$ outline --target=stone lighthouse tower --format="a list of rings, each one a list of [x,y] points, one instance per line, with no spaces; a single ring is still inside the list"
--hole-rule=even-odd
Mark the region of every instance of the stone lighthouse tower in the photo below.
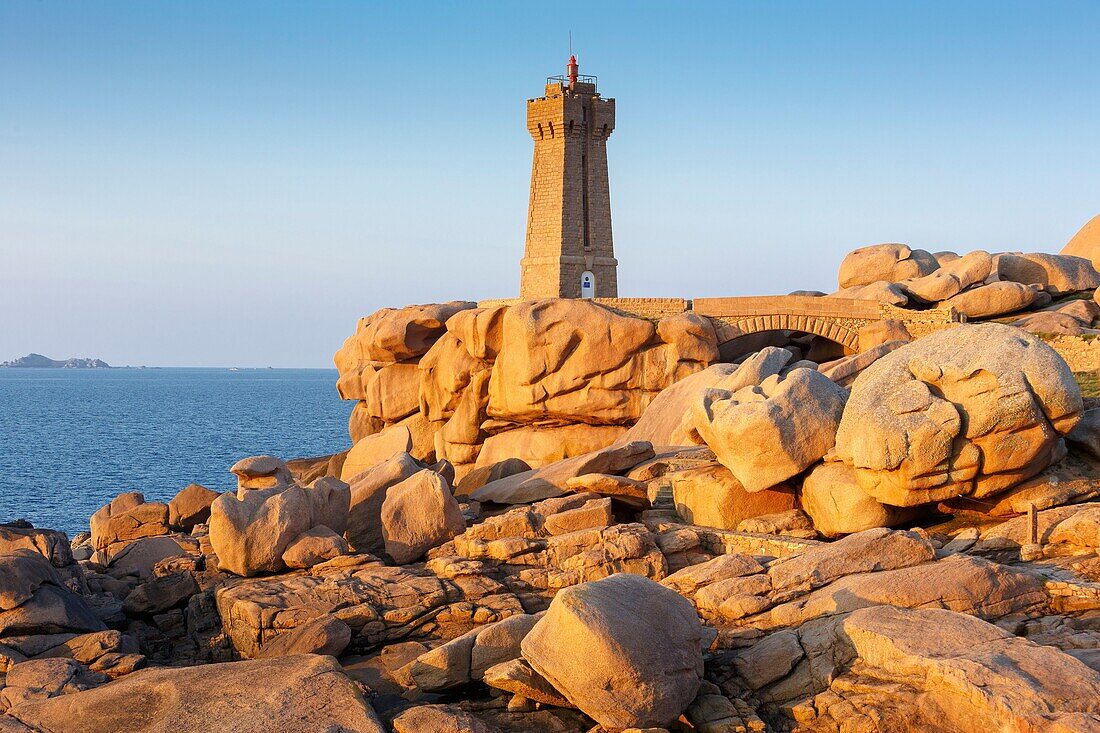
[[[521,299],[554,297],[617,297],[617,263],[613,250],[606,143],[615,126],[615,99],[602,99],[597,90],[596,77],[580,76],[575,56],[570,58],[567,75],[547,78],[544,97],[527,101],[527,128],[534,140],[534,148],[525,252],[521,265]]]

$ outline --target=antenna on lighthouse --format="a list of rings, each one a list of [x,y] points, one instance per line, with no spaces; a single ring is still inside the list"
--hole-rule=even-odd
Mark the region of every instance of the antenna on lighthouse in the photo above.
[[[573,55],[572,46],[572,41],[571,28],[569,31],[569,45],[570,57],[567,66],[567,74],[571,89],[576,82],[577,82],[579,69],[575,55]]]

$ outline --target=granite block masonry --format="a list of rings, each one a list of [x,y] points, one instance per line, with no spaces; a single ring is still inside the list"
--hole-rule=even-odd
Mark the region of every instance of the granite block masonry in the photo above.
[[[575,57],[570,60],[568,76],[548,78],[544,97],[527,101],[527,127],[535,143],[533,159],[525,253],[521,266],[521,299],[553,297],[617,297],[617,261],[614,257],[606,143],[615,126],[615,99],[603,99],[597,91],[595,77],[578,76]]]

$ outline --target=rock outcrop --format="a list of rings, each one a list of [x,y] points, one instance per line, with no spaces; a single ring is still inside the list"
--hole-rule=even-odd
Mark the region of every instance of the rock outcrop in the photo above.
[[[971,319],[987,318],[1015,312],[1029,307],[1038,300],[1038,291],[1028,285],[1014,282],[995,282],[972,289],[941,302],[940,307],[952,308]]]
[[[243,496],[243,491],[274,488],[288,485],[294,479],[286,463],[276,456],[262,455],[241,459],[229,469],[238,479],[238,496]]]
[[[475,466],[480,467],[490,466],[505,460],[521,460],[531,468],[538,468],[562,460],[583,455],[601,450],[616,442],[627,430],[621,426],[595,426],[583,424],[573,424],[556,427],[542,427],[534,426],[522,427],[495,434],[486,438],[479,452]]]
[[[397,563],[403,564],[418,560],[430,549],[443,543],[464,531],[466,524],[458,503],[454,498],[446,479],[430,469],[425,469],[389,488],[382,506],[380,518],[386,553]]]
[[[234,649],[243,657],[254,658],[275,638],[310,621],[332,614],[348,625],[352,633],[350,648],[356,652],[413,638],[437,639],[457,637],[474,627],[525,612],[519,598],[487,568],[476,562],[443,562],[403,567],[387,566],[369,555],[340,557],[297,574],[254,578],[222,586],[216,590],[217,611],[225,632]]]
[[[743,521],[759,516],[786,511],[797,507],[798,499],[793,486],[780,484],[759,491],[749,492],[726,467],[715,463],[709,463],[668,474],[668,479],[671,484],[673,501],[677,513],[689,523],[722,529],[737,529]]]
[[[1066,255],[1055,255],[1043,253],[1021,254],[1006,253],[997,256],[994,263],[995,270],[1000,280],[1025,284],[1037,284],[1043,286],[1046,291],[1058,294],[1062,294],[1094,289],[1100,286],[1100,275],[1092,265],[1091,261],[1085,258]]]
[[[74,559],[68,537],[62,532],[46,529],[37,529],[30,525],[21,526],[17,524],[0,524],[0,554],[9,554],[22,549],[33,551],[43,556],[57,569],[72,565]]]
[[[256,730],[257,721],[263,721],[263,729],[291,733],[311,733],[320,729],[365,733],[384,733],[384,729],[354,683],[343,674],[338,663],[331,658],[313,655],[300,655],[267,660],[230,663],[178,669],[150,669],[136,673],[114,683],[84,692],[19,704],[8,711],[9,719],[26,726],[26,730],[74,731],[78,729],[84,733],[116,733],[123,730],[138,733],[207,729],[212,725],[224,731]]]
[[[8,554],[0,554],[0,641],[5,636],[27,634],[48,634],[97,631],[107,628],[88,604],[82,594],[75,592],[66,584],[64,575],[39,553],[28,549],[17,549]]]
[[[219,494],[198,484],[191,484],[179,492],[168,504],[169,509],[168,524],[174,530],[190,532],[196,525],[206,523],[210,515],[210,507]]]
[[[836,457],[854,468],[861,489],[881,503],[903,507],[965,496],[980,498],[993,495],[1031,477],[1065,454],[1064,438],[1080,419],[1082,404],[1079,389],[1065,362],[1050,348],[1036,338],[1007,326],[984,324],[956,328],[928,336],[881,358],[855,381],[836,436]]]
[[[305,488],[294,484],[261,489],[239,490],[238,495],[226,494],[213,501],[209,523],[209,537],[212,548],[217,555],[220,567],[245,577],[264,572],[275,572],[285,569],[284,553],[302,534],[319,527],[325,527],[337,534],[344,532],[347,525],[351,494],[348,485],[333,478],[321,478]]]
[[[702,630],[693,608],[682,596],[645,578],[624,574],[562,590],[555,598],[546,613],[525,636],[521,644],[523,658],[572,704],[607,728],[642,728],[667,726],[677,719],[698,692],[703,671]]]
[[[939,609],[915,610],[881,606],[857,611],[834,625],[838,641],[829,649],[813,649],[828,656],[853,659],[842,674],[835,676],[807,709],[815,711],[809,730],[841,730],[853,716],[853,708],[875,711],[876,730],[968,731],[985,730],[1094,730],[1100,723],[1100,674],[1069,655],[1051,647],[1040,646],[969,615]]]
[[[311,567],[343,555],[349,554],[349,546],[346,540],[330,528],[324,525],[318,525],[304,532],[293,539],[282,554],[283,563],[290,569],[302,569]]]
[[[351,547],[358,551],[381,555],[385,550],[381,519],[381,510],[389,488],[407,479],[425,468],[425,467],[403,451],[351,478],[349,510],[346,535]]]
[[[568,300],[546,300],[518,304],[508,309],[503,318],[501,347],[493,367],[487,411],[489,417],[523,423],[544,420],[610,425],[634,422],[658,392],[717,358],[717,345],[713,329],[706,320],[690,314],[668,317],[656,325],[641,319],[622,316],[594,304]]]
[[[902,281],[899,286],[916,302],[935,303],[947,300],[967,289],[987,279],[993,267],[994,260],[988,252],[979,250],[945,263],[940,263],[939,267],[927,275]]]
[[[706,391],[692,409],[692,424],[702,441],[714,451],[719,461],[729,469],[747,491],[754,492],[775,486],[798,474],[828,453],[833,447],[847,395],[845,390],[816,370],[799,368],[782,375],[772,375],[756,386],[745,387],[735,392],[713,388]]]
[[[1085,224],[1061,250],[1060,254],[1083,258],[1091,261],[1094,267],[1100,270],[1100,214]]]
[[[359,439],[349,451],[341,468],[341,479],[351,484],[364,472],[397,455],[414,451],[413,436],[407,425],[398,424],[386,428],[379,432]]]
[[[718,360],[715,331],[709,320],[691,313],[672,314],[655,322],[627,315],[589,301],[554,299],[480,308],[465,303],[412,307],[398,311],[381,311],[363,320],[356,334],[336,356],[342,397],[359,400],[352,417],[355,444],[341,473],[345,480],[403,449],[424,462],[444,458],[459,466],[488,465],[510,457],[525,460],[532,466],[597,450],[613,443],[663,389]],[[381,442],[371,439],[402,424],[410,429],[411,445],[405,446],[392,436]],[[400,324],[421,323],[414,338],[381,337]]]
[[[841,263],[838,282],[840,288],[850,288],[869,285],[878,282],[899,282],[929,275],[938,268],[939,264],[931,254],[922,250],[913,250],[903,244],[880,244],[857,249],[848,254]]]
[[[655,453],[648,442],[639,441],[607,448],[599,451],[556,462],[540,468],[513,474],[485,484],[471,493],[471,498],[479,501],[505,504],[528,503],[562,495],[569,491],[568,481],[579,476],[593,473],[619,475],[654,457]]]
[[[220,495],[193,483],[165,504],[126,492],[95,513],[88,531],[73,538],[20,521],[0,526],[0,731],[304,730],[487,733],[644,733],[648,732],[1100,730],[1100,402],[1081,396],[1097,317],[1099,276],[1090,261],[1070,255],[928,252],[890,243],[856,250],[842,263],[838,292],[787,300],[792,313],[700,316],[719,302],[580,300],[436,304],[380,311],[365,319],[337,355],[340,395],[354,401],[347,450],[314,458],[249,457],[232,466],[237,490]]]
[[[802,483],[799,496],[802,509],[810,516],[817,531],[828,537],[837,537],[877,527],[891,527],[916,518],[919,509],[893,506],[884,504],[873,497],[862,488],[853,467],[840,462],[824,462],[816,466],[807,473]]]
[[[143,494],[136,492],[129,492],[120,495],[96,512],[91,518],[90,523],[92,544],[96,550],[102,552],[108,559],[130,542],[141,538],[169,534],[169,506],[159,502],[145,502]]]

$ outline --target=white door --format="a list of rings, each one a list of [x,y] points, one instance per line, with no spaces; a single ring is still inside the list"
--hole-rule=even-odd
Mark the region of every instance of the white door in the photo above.
[[[584,271],[581,276],[581,298],[594,298],[596,294],[596,284],[594,274],[590,271]]]

